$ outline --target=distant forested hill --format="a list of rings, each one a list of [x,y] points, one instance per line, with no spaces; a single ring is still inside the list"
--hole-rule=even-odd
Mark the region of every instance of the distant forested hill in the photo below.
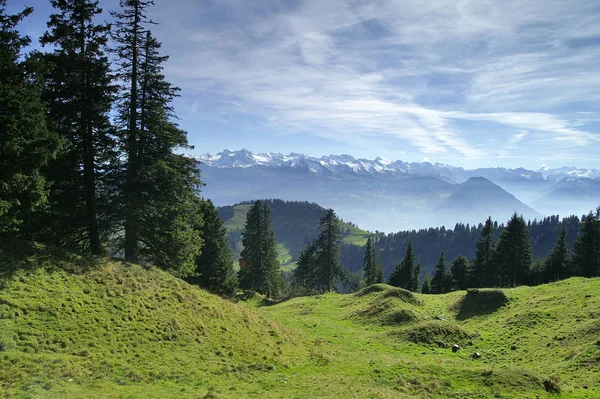
[[[278,244],[279,258],[285,271],[294,267],[299,254],[311,241],[317,237],[319,220],[325,215],[326,209],[314,203],[276,200],[276,199],[266,200],[271,212],[271,217],[275,231],[276,240]],[[242,234],[246,221],[246,214],[251,206],[251,202],[244,202],[231,206],[217,208],[228,232],[228,236],[235,260],[239,259],[239,254],[242,249],[241,242]],[[342,243],[352,244],[359,248],[366,243],[369,233],[351,223],[341,222]]]
[[[462,255],[472,260],[475,255],[475,246],[481,234],[484,220],[478,225],[456,224],[453,229],[439,227],[386,234],[381,232],[371,233],[359,228],[350,222],[342,222],[342,263],[349,270],[355,272],[361,270],[364,253],[363,247],[369,234],[373,235],[378,258],[383,265],[386,279],[404,255],[408,242],[412,240],[417,259],[422,265],[422,275],[431,274],[441,251],[445,251],[448,264],[456,257]],[[314,203],[276,200],[267,200],[270,209],[283,270],[292,270],[300,252],[317,234],[319,220],[325,213],[326,209]],[[551,251],[562,226],[566,226],[568,243],[570,250],[579,230],[580,217],[572,216],[561,219],[557,216],[551,216],[538,221],[529,222],[528,228],[532,243],[535,258],[545,258]],[[232,206],[219,207],[219,213],[225,222],[235,261],[239,258],[241,248],[241,236],[251,202],[243,202]],[[505,221],[495,222],[495,238],[499,237]]]

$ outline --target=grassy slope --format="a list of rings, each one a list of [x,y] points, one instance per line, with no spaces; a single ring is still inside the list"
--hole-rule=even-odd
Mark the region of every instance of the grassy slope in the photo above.
[[[0,397],[52,398],[56,397],[301,398],[405,398],[416,397],[447,398],[547,398],[543,380],[557,375],[565,398],[600,398],[600,279],[586,280],[578,278],[534,288],[522,287],[506,291],[510,303],[488,314],[465,315],[455,305],[465,292],[434,296],[414,295],[382,284],[356,295],[329,294],[292,300],[272,306],[261,306],[260,298],[236,305],[201,291],[159,270],[67,254],[40,246],[26,249],[27,257],[15,257],[0,247],[0,270],[8,270],[0,274]],[[447,346],[457,342],[464,348],[454,354]],[[477,350],[483,358],[475,360],[469,356]],[[13,273],[9,269],[17,265],[25,270]]]
[[[314,355],[325,359],[320,371],[320,375],[337,375],[343,382],[375,387],[373,397],[394,397],[397,392],[423,397],[458,398],[528,398],[551,397],[544,388],[543,381],[558,376],[563,398],[600,398],[600,279],[588,280],[576,278],[565,281],[533,288],[522,287],[505,291],[510,300],[508,304],[493,312],[464,318],[455,304],[464,296],[466,292],[457,292],[445,295],[415,295],[417,303],[410,303],[395,296],[402,291],[383,285],[379,286],[382,291],[361,296],[329,294],[317,297],[299,298],[264,309],[265,314],[281,323],[305,332],[310,341],[321,344],[313,348]],[[454,354],[448,347],[456,342],[463,348]],[[477,351],[483,356],[476,360],[470,356]]]
[[[0,248],[0,270],[14,267],[17,262],[28,270],[3,274],[0,280],[0,397],[117,397],[132,395],[136,397],[200,397],[208,392],[211,384],[235,397],[238,389],[251,398],[253,392],[261,392],[265,383],[272,383],[276,370],[284,370],[306,356],[298,335],[259,315],[251,309],[217,298],[162,271],[108,260],[98,260],[66,254],[37,246],[26,250],[29,256],[16,258]]]

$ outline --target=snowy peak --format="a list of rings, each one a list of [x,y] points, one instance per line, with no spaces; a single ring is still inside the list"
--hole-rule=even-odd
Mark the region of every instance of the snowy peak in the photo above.
[[[511,169],[503,168],[482,168],[470,170],[440,163],[394,161],[378,157],[373,160],[363,159],[357,159],[347,154],[323,156],[319,158],[297,153],[284,154],[269,152],[255,154],[245,148],[237,151],[227,149],[214,155],[204,154],[197,159],[207,166],[218,168],[246,168],[258,166],[284,168],[301,168],[313,173],[327,175],[346,174],[364,176],[431,176],[455,183],[465,182],[472,177],[483,177],[496,183],[503,182],[537,182],[541,183],[551,181],[556,182],[563,179],[600,179],[600,171],[596,169],[580,169],[573,167],[566,167],[555,169],[550,168],[544,165],[539,169],[535,171],[522,168]]]

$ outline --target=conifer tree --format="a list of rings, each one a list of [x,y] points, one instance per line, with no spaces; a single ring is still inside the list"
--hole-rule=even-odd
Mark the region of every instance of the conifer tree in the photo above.
[[[527,284],[529,276],[532,259],[532,249],[526,222],[522,217],[514,213],[510,220],[508,221],[501,234],[495,254],[495,262],[498,272],[499,280],[499,284],[504,287],[512,287],[523,284]]]
[[[375,250],[376,249],[373,247],[370,236],[365,247],[365,253],[363,261],[363,267],[362,267],[366,285],[368,286],[374,284],[383,283],[383,270],[381,265],[377,262]]]
[[[162,65],[169,57],[160,54],[160,45],[146,27],[150,23],[145,14],[148,7],[153,5],[153,1],[131,0],[121,0],[123,12],[114,14],[117,18],[115,40],[118,44],[116,52],[121,61],[119,76],[124,83],[121,89],[122,98],[118,116],[120,127],[117,133],[125,162],[120,168],[124,174],[115,180],[123,182],[118,188],[121,195],[118,202],[124,222],[124,250],[126,260],[148,259],[183,276],[195,269],[195,258],[200,250],[199,226],[200,225],[197,196],[201,184],[196,160],[174,151],[189,148],[186,135],[175,123],[176,116],[171,104],[179,89],[166,82]]]
[[[266,203],[263,204],[259,201],[255,201],[247,214],[247,220],[242,241],[244,248],[241,253],[241,257],[245,267],[240,270],[239,278],[241,288],[253,290],[272,298],[277,297],[281,289],[281,272],[279,263],[277,259],[277,251],[273,227],[270,218],[270,211]]]
[[[545,261],[544,266],[545,281],[558,281],[570,277],[572,274],[570,270],[571,262],[566,237],[566,229],[563,227],[558,237],[555,245],[552,251]]]
[[[319,234],[316,242],[317,250],[318,278],[319,291],[324,292],[330,292],[333,288],[336,280],[343,280],[345,275],[343,268],[340,262],[340,239],[339,222],[337,217],[332,209],[328,209],[326,213],[321,219],[319,223]]]
[[[414,291],[415,289],[414,285],[415,279],[415,253],[413,247],[412,241],[409,241],[403,260],[396,267],[392,273],[389,282],[390,285]]]
[[[419,290],[420,284],[420,277],[422,269],[422,267],[421,263],[417,263],[413,271],[413,276],[411,281],[411,285],[409,289],[411,291],[416,292]]]
[[[202,214],[203,225],[202,230],[202,238],[203,242],[202,253],[196,257],[195,262],[196,267],[194,275],[186,279],[189,283],[196,284],[210,292],[226,297],[234,295],[237,284],[237,280],[230,251],[226,230],[216,208],[210,200],[206,200],[201,203],[200,210]]]
[[[23,232],[31,220],[31,213],[47,205],[48,183],[43,174],[42,170],[55,155],[59,147],[58,137],[48,129],[45,117],[45,108],[41,102],[39,88],[28,79],[22,61],[22,49],[30,43],[29,37],[20,35],[15,27],[34,10],[29,6],[12,16],[6,13],[6,0],[0,0],[0,234],[12,237]]]
[[[497,272],[494,261],[494,253],[496,248],[496,244],[493,237],[495,227],[490,216],[486,221],[482,231],[481,236],[476,245],[476,254],[473,263],[471,284],[476,287],[491,287],[497,284]]]
[[[468,278],[469,262],[467,258],[463,256],[458,256],[452,261],[450,269],[451,273],[452,283],[452,289],[461,290],[466,290],[468,287]]]
[[[43,239],[67,246],[87,248],[92,254],[101,254],[101,228],[98,217],[106,212],[99,210],[99,170],[106,170],[114,161],[114,141],[110,134],[109,114],[116,88],[112,83],[109,61],[106,55],[109,26],[105,24],[95,24],[93,19],[103,11],[95,0],[50,0],[57,13],[51,15],[48,25],[49,29],[40,40],[43,45],[50,45],[55,49],[44,57],[51,66],[45,77],[44,100],[48,107],[48,115],[60,135],[67,142],[66,151],[48,167],[49,178],[53,181],[51,197],[52,211],[42,218],[43,230],[41,234]]]
[[[316,240],[313,240],[307,247],[302,250],[298,258],[297,265],[293,272],[292,285],[294,287],[298,287],[311,293],[314,293],[318,288],[318,274],[317,251]]]
[[[586,277],[595,277],[600,276],[600,207],[598,207],[595,213],[590,211],[581,225],[579,234],[573,246],[573,268],[578,275]]]
[[[448,282],[448,278],[446,268],[446,261],[444,252],[442,251],[439,258],[436,264],[434,273],[433,277],[431,281],[431,294],[441,294],[447,292]]]
[[[431,292],[431,279],[429,275],[426,275],[422,283],[421,292],[424,294],[430,294]]]

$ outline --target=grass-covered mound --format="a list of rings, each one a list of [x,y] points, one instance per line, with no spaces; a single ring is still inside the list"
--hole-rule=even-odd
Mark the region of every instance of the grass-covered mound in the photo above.
[[[384,326],[395,326],[413,323],[422,320],[419,307],[423,304],[412,292],[402,289],[383,284],[377,284],[364,288],[353,296],[360,299],[350,302],[358,305],[354,311],[350,313],[349,318],[360,323],[371,323]]]
[[[463,346],[472,345],[472,340],[476,338],[478,334],[467,330],[456,323],[445,321],[430,321],[402,329],[391,333],[392,336],[417,344],[426,345],[435,345],[444,348],[448,348],[455,344]]]
[[[502,290],[496,289],[469,289],[463,297],[453,305],[458,312],[457,317],[462,320],[467,318],[489,313],[496,311],[509,302],[507,295]]]
[[[80,397],[102,397],[139,391],[141,397],[146,385],[155,387],[145,391],[149,395],[163,397],[171,385],[177,385],[177,391],[194,389],[193,397],[208,390],[215,381],[233,389],[239,388],[238,376],[248,380],[289,367],[305,355],[298,347],[298,335],[254,312],[246,306],[236,305],[192,286],[160,270],[110,260],[76,255],[34,244],[21,243],[16,246],[1,246],[0,252],[0,396],[29,397],[58,397],[64,394]]]

